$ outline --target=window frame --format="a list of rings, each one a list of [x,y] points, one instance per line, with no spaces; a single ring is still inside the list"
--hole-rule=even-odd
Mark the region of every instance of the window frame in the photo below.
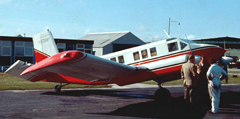
[[[62,52],[66,51],[66,43],[57,43],[57,47],[59,52]],[[62,45],[64,46],[61,46]],[[61,50],[63,51],[60,51]]]
[[[33,50],[34,47],[33,46],[33,42],[29,41],[15,41],[14,48],[15,46],[14,50],[15,49],[14,55],[16,56],[23,57],[30,57],[28,56],[33,57],[34,53],[34,48]],[[20,51],[16,49],[18,48],[23,48],[23,55],[17,55],[17,51]],[[27,52],[28,50],[26,49],[30,48],[31,52],[31,54],[28,54]],[[28,47],[26,43],[31,43],[32,45],[29,46],[28,44]],[[19,43],[22,43],[22,45],[17,44]]]

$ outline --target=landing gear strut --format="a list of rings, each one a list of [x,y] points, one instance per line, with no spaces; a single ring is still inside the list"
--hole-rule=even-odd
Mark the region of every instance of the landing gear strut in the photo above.
[[[62,88],[61,83],[60,85],[56,85],[55,88],[55,90],[56,92],[60,92],[61,90],[61,86]]]
[[[61,92],[61,88],[64,86],[68,85],[69,84],[62,85],[62,83],[59,84],[61,85],[56,85],[55,88],[56,93],[57,92]]]
[[[171,99],[171,95],[168,89],[164,88],[161,86],[162,82],[161,82],[158,80],[157,80],[159,88],[155,93],[154,95],[155,101],[161,102],[165,103],[163,102],[167,102]]]

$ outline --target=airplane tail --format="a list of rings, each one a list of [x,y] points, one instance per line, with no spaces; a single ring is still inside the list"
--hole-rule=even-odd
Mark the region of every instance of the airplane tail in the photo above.
[[[48,29],[47,31],[34,35],[33,38],[34,49],[36,62],[39,62],[46,58],[56,54],[59,53],[57,46],[54,39],[53,38],[52,34]]]

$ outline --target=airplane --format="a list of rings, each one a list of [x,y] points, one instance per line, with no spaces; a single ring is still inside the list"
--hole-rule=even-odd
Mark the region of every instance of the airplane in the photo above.
[[[159,88],[154,94],[156,99],[163,99],[171,96],[169,91],[165,88],[162,87],[162,83],[174,80],[181,79],[180,74],[182,64],[186,63],[189,55],[194,54],[196,63],[200,61],[200,56],[204,56],[207,60],[211,58],[219,60],[226,64],[233,60],[231,58],[223,57],[225,50],[217,45],[203,44],[198,44],[193,41],[185,39],[173,38],[170,37],[167,39],[127,49],[104,55],[99,57],[94,55],[79,51],[69,51],[59,52],[51,32],[48,29],[47,31],[34,35],[33,38],[34,49],[36,64],[27,63],[19,60],[7,69],[5,73],[28,80],[32,82],[40,81],[53,82],[57,82],[61,85],[56,85],[55,88],[56,92],[60,92],[62,87],[69,84],[84,84],[91,85],[112,84],[116,84],[120,86],[151,80],[157,81]]]

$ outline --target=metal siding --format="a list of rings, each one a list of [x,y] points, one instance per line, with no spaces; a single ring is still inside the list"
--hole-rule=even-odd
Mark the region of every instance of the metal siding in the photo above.
[[[103,48],[93,48],[93,51],[95,51],[95,56],[102,56],[103,54]]]
[[[94,40],[94,43],[93,47],[103,47],[107,45],[112,43],[114,41],[130,33],[129,31],[125,32],[119,32],[103,33],[90,33],[80,38],[80,40]]]
[[[111,44],[109,44],[104,47],[103,48],[103,55],[108,54],[113,52],[113,45]]]
[[[147,44],[133,34],[131,33],[129,33],[125,35],[118,39],[113,42],[113,44],[123,44],[134,45],[138,45]]]

